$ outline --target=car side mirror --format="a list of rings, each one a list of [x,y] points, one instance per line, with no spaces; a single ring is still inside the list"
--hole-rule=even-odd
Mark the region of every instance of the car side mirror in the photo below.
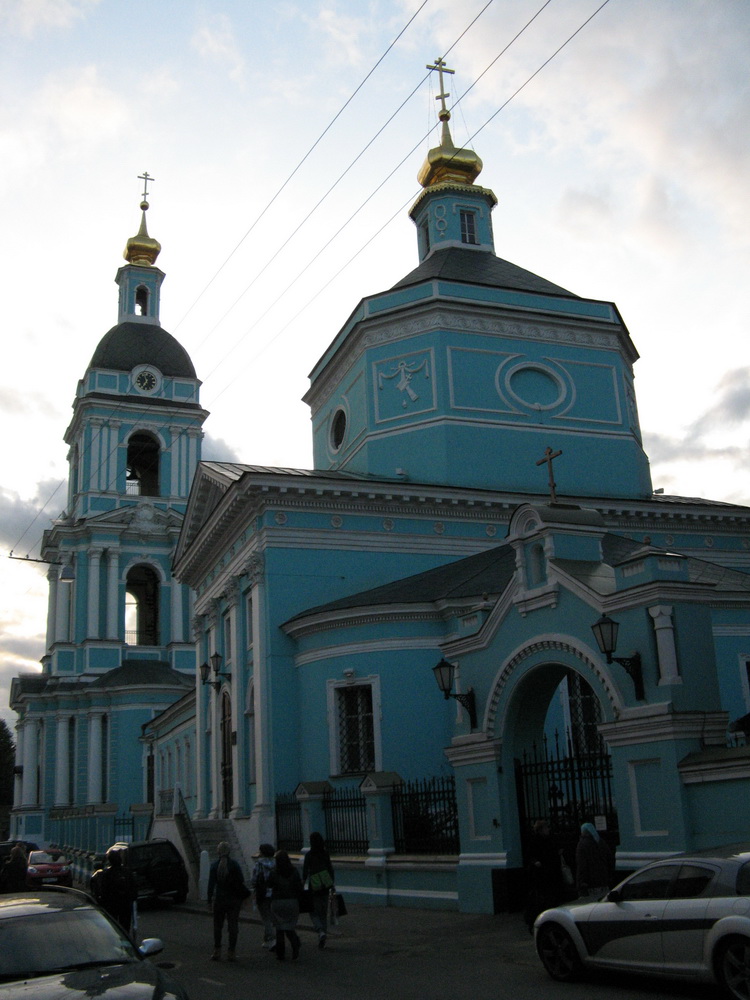
[[[622,901],[622,895],[621,890],[617,889],[612,889],[607,895],[606,899],[611,902],[618,903]]]
[[[157,938],[148,938],[143,940],[138,950],[142,957],[149,957],[160,953],[164,947],[162,940]]]

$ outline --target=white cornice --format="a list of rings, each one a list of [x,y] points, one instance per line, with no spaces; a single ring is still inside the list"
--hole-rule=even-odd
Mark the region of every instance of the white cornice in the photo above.
[[[437,640],[426,637],[395,637],[388,639],[383,639],[336,645],[331,645],[297,655],[294,660],[297,667],[303,667],[309,664],[324,660],[347,656],[364,655],[369,655],[379,651],[388,652],[406,650],[434,650],[436,656],[440,655]]]
[[[725,744],[728,719],[728,713],[720,711],[710,712],[663,712],[667,705],[662,704],[624,711],[616,721],[602,724],[597,728],[610,747],[628,746],[643,743],[685,740],[699,740],[704,744],[719,746]]]

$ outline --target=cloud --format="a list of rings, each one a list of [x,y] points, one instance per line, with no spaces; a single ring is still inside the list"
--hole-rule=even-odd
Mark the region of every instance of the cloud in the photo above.
[[[750,419],[750,368],[744,367],[726,372],[718,384],[716,401],[707,411],[694,422],[688,432],[690,437],[699,439],[704,435],[718,428],[724,428],[728,425],[733,427],[741,425]]]
[[[191,44],[203,60],[224,66],[229,77],[237,82],[242,82],[245,74],[245,62],[235,35],[231,21],[225,14],[214,14],[208,17],[196,28],[191,39]]]
[[[0,25],[4,25],[8,30],[15,31],[26,37],[30,37],[39,30],[54,28],[66,28],[74,21],[84,17],[99,4],[102,0],[4,0],[3,7],[0,11]]]
[[[50,403],[49,399],[45,394],[29,392],[25,389],[15,389],[0,386],[0,412],[10,417],[22,414],[48,418],[60,424],[64,418],[62,411],[56,406]]]
[[[206,434],[201,445],[201,456],[203,461],[228,462],[239,463],[241,460],[236,451],[223,439]]]
[[[66,497],[59,481],[51,480],[38,484],[36,497],[26,500],[13,491],[0,486],[0,542],[12,550],[18,545],[18,554],[32,553],[38,550],[43,530],[50,527],[52,522],[52,514],[41,509],[46,503],[57,514]],[[59,498],[59,504],[55,507],[55,500],[49,498]]]

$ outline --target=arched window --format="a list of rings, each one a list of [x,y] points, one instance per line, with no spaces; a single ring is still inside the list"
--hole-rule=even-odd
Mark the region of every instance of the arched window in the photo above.
[[[129,569],[126,580],[125,629],[125,641],[130,644],[154,646],[159,645],[159,605],[160,587],[158,575],[150,566],[139,565]]]
[[[160,466],[160,444],[154,436],[146,432],[135,432],[128,441],[126,490],[129,495],[154,496],[160,496],[159,470]]]
[[[148,316],[149,294],[148,289],[142,285],[137,287],[135,294],[135,309],[136,315],[144,316]]]

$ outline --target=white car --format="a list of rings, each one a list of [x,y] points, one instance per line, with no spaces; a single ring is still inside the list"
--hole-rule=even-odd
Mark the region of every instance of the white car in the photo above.
[[[750,849],[728,856],[681,856],[651,864],[625,879],[598,902],[573,903],[543,911],[535,922],[536,951],[550,976],[559,981],[574,980],[588,967],[651,974],[697,981],[718,982],[732,1000],[750,1000]]]

